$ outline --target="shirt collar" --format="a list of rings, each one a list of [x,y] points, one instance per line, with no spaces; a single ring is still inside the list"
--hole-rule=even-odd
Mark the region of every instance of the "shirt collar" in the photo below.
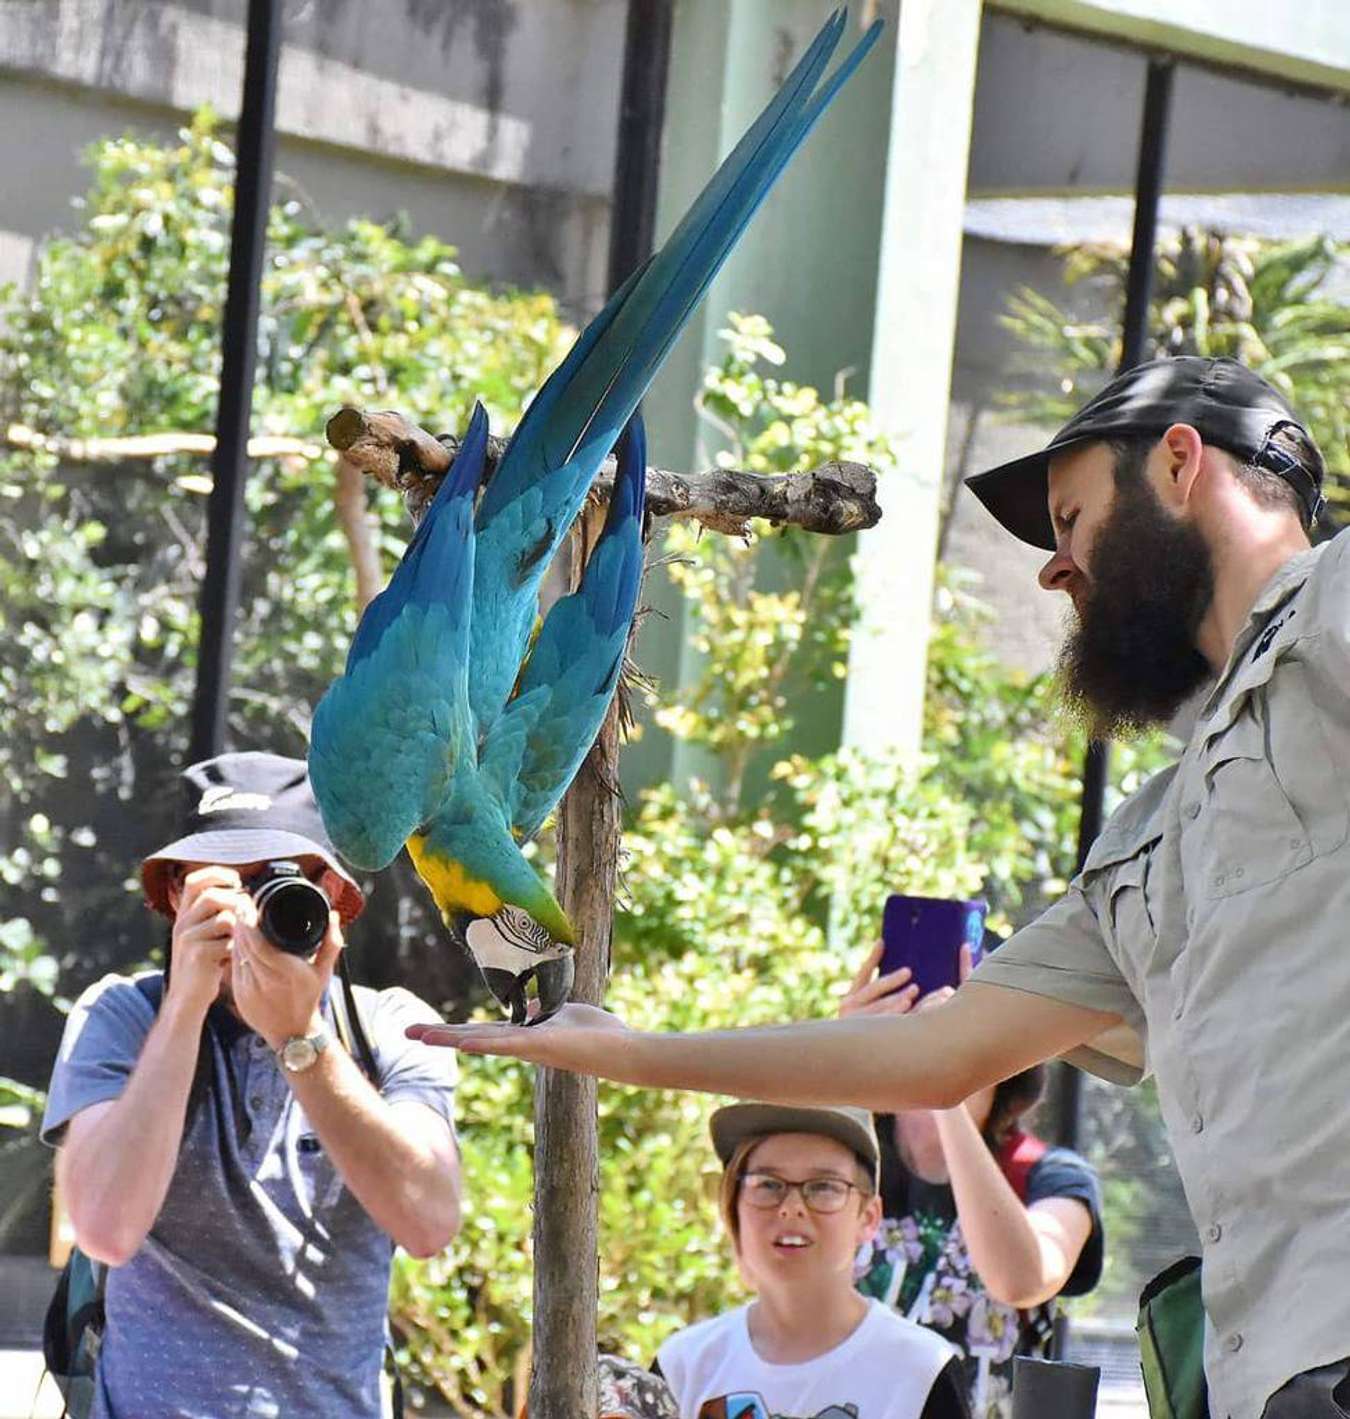
[[[1201,711],[1201,718],[1207,718],[1215,709],[1228,682],[1253,642],[1275,614],[1309,579],[1318,559],[1328,544],[1323,543],[1290,556],[1271,576],[1258,594],[1235,640],[1224,668],[1216,681]]]

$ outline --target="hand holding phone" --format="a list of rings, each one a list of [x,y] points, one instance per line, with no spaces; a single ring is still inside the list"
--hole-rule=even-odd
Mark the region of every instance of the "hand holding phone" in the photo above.
[[[981,900],[963,900],[892,894],[885,903],[882,932],[883,949],[878,972],[883,975],[908,966],[920,1000],[942,987],[956,988],[960,983],[960,954],[962,946],[969,947],[972,967],[980,958],[987,904]]]

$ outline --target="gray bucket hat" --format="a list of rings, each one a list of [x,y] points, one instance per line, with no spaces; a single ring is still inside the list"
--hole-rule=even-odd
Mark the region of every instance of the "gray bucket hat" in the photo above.
[[[143,860],[141,875],[146,898],[153,909],[172,916],[169,892],[174,867],[183,862],[238,864],[318,855],[341,878],[342,886],[334,906],[345,923],[357,917],[365,904],[359,885],[342,865],[324,827],[308,778],[306,762],[263,752],[227,753],[188,767],[180,776],[186,799],[181,836]]]
[[[822,1135],[842,1143],[863,1161],[871,1175],[874,1189],[878,1185],[880,1164],[878,1143],[871,1114],[865,1110],[846,1106],[798,1107],[756,1102],[742,1102],[721,1107],[711,1115],[710,1128],[714,1149],[724,1166],[729,1163],[738,1145],[745,1139],[780,1133],[805,1133]]]

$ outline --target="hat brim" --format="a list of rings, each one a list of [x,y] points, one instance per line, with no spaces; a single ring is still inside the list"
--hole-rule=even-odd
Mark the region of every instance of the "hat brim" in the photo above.
[[[729,1163],[739,1144],[746,1139],[781,1133],[800,1133],[817,1134],[837,1140],[869,1165],[875,1187],[879,1176],[879,1152],[874,1130],[845,1113],[831,1109],[802,1108],[762,1103],[747,1102],[724,1106],[715,1111],[710,1120],[710,1130],[715,1151],[724,1166]]]
[[[174,915],[169,896],[173,868],[183,862],[216,863],[229,865],[311,856],[320,857],[341,880],[341,889],[334,905],[344,923],[354,920],[364,907],[364,896],[359,886],[331,852],[302,835],[285,831],[265,829],[219,829],[187,836],[172,843],[146,858],[142,864],[141,877],[146,899],[152,908],[168,916]]]
[[[1061,454],[1084,445],[1109,439],[1116,431],[1095,429],[1067,437],[1058,436],[1044,449],[967,478],[966,485],[1003,527],[1023,542],[1047,552],[1055,552],[1057,543],[1049,509],[1048,477],[1051,461]]]
[[[1051,458],[1061,449],[1045,449],[968,478],[966,482],[970,490],[1005,529],[1023,542],[1046,551],[1055,551],[1055,535],[1048,508],[1048,475]]]

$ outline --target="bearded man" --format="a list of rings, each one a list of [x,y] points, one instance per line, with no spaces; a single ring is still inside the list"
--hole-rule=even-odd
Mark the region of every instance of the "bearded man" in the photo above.
[[[1308,533],[1322,508],[1323,458],[1286,400],[1265,381],[1233,360],[1186,357],[1148,362],[1114,379],[1039,452],[972,478],[972,490],[1010,533],[1049,552],[1040,586],[1069,596],[1077,616],[1060,665],[1067,701],[1100,734],[1168,722],[1185,700],[1208,686],[1184,755],[1120,805],[1063,898],[988,957],[949,1001],[931,1010],[694,1035],[635,1032],[602,1011],[573,1005],[539,1028],[414,1026],[418,1038],[477,1052],[508,1054],[634,1084],[692,1088],[798,1105],[945,1108],[1048,1057],[1060,1056],[1122,1084],[1152,1073],[1202,1247],[1209,1411],[1218,1419],[1309,1419],[1350,1414],[1350,1166],[1350,979],[1343,923],[1350,918],[1350,536],[1310,547]]]

